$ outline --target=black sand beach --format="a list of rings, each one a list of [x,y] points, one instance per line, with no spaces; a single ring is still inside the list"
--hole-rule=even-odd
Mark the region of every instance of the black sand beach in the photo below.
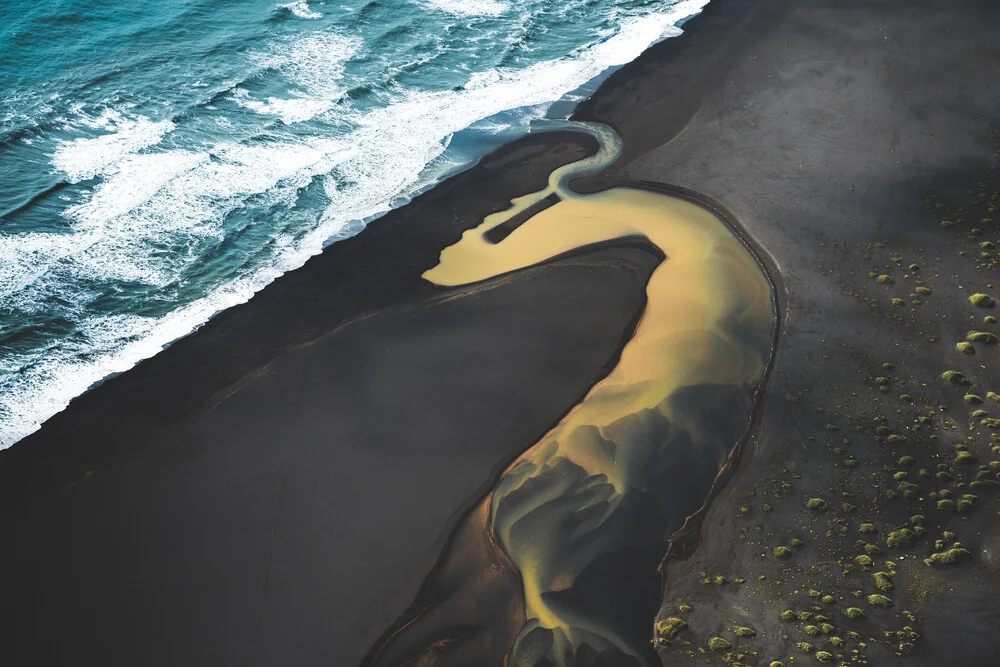
[[[322,664],[355,664],[414,597],[456,520],[525,442],[543,432],[610,368],[642,309],[645,278],[661,257],[640,242],[581,253],[482,287],[445,291],[418,284],[421,236],[397,234],[398,264],[384,246],[366,268],[352,242],[334,246],[319,259],[329,263],[316,291],[303,294],[301,273],[287,276],[249,305],[228,311],[149,362],[81,398],[38,433],[4,455],[5,530],[13,548],[3,553],[6,632],[11,631],[19,664]],[[574,154],[553,148],[555,136],[528,147],[516,146],[425,197],[406,212],[422,209],[427,221],[453,220],[457,230],[467,214],[450,211],[458,192],[476,193],[477,208],[502,206],[488,192],[506,179],[518,190],[548,174],[524,163],[545,146],[548,160]],[[322,297],[342,291],[397,303],[329,325],[329,311],[354,306]],[[228,358],[257,364],[235,382],[227,382]],[[424,261],[431,264],[437,255],[430,244]],[[133,409],[154,399],[146,415]],[[191,401],[189,383],[201,397]]]
[[[480,288],[446,292],[418,279],[446,246],[512,197],[540,189],[551,170],[594,149],[583,135],[560,133],[522,139],[319,256],[157,356],[78,399],[35,434],[0,454],[0,630],[5,660],[14,665],[354,665],[409,606],[461,517],[490,486],[501,468],[561,418],[611,368],[642,310],[645,280],[661,258],[642,243],[618,243],[554,262]],[[782,569],[734,572],[734,564],[755,562],[762,545],[739,540],[741,508],[762,517],[748,494],[791,467],[798,493],[827,493],[835,474],[809,443],[830,424],[856,438],[843,397],[870,391],[875,359],[933,377],[955,364],[984,388],[996,376],[983,352],[973,362],[953,359],[954,334],[969,327],[964,294],[970,262],[940,230],[927,198],[960,199],[993,163],[992,133],[1000,124],[1000,5],[985,0],[856,2],[716,0],[676,38],[662,43],[614,75],[577,111],[577,119],[607,122],[622,134],[626,152],[616,167],[580,185],[591,192],[618,183],[665,183],[692,189],[724,205],[772,257],[786,289],[787,316],[765,410],[735,476],[714,499],[682,560],[666,561],[664,605],[693,604],[687,645],[663,652],[665,664],[705,660],[707,638],[756,622],[743,664],[785,660],[801,638],[774,616],[793,601],[790,591],[700,584],[699,572],[782,578]],[[962,538],[979,556],[975,566],[952,574],[929,606],[900,589],[896,611],[912,607],[921,618],[919,648],[905,657],[874,641],[869,664],[989,666],[1000,652],[996,636],[995,493],[977,515],[962,520]],[[855,296],[875,261],[869,245],[882,240],[936,268],[935,294],[957,293],[934,322],[873,318],[869,304]],[[891,505],[876,515],[887,523],[913,511]],[[902,624],[887,617],[868,627],[872,637]],[[801,521],[778,503],[767,521]],[[929,398],[964,413],[961,395]],[[824,550],[825,562],[855,555]]]

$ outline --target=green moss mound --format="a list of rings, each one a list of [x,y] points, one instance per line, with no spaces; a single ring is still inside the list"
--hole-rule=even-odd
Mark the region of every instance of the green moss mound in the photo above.
[[[820,498],[812,498],[807,501],[806,505],[808,509],[819,512],[826,512],[829,506],[828,502]]]
[[[877,572],[872,575],[876,588],[881,591],[886,592],[892,590],[894,586],[891,580],[891,575],[886,572]]]
[[[957,502],[957,510],[962,513],[966,513],[973,510],[978,500],[978,497],[972,494],[963,494]]]
[[[892,603],[891,599],[883,595],[877,594],[873,594],[868,596],[867,600],[870,605],[875,606],[886,608],[890,607]]]
[[[957,351],[963,354],[970,355],[975,354],[975,348],[973,344],[969,342],[962,341],[956,344]]]
[[[658,634],[662,637],[669,639],[674,637],[682,630],[687,627],[687,623],[683,619],[675,617],[669,617],[658,622],[656,627]]]
[[[956,457],[954,463],[959,464],[974,464],[976,461],[976,457],[969,452],[964,450],[956,453]]]
[[[963,385],[968,385],[972,383],[960,372],[953,370],[944,371],[941,376],[943,380],[952,384]]]
[[[911,545],[916,537],[913,531],[908,528],[902,528],[891,532],[886,536],[886,544],[891,548],[896,548]]]
[[[787,558],[791,555],[792,551],[788,547],[782,546],[778,546],[773,549],[772,553],[774,557],[782,559]]]
[[[969,331],[966,336],[967,341],[981,343],[991,345],[996,345],[998,342],[998,337],[991,332]]]
[[[983,293],[976,293],[968,297],[969,302],[973,305],[978,307],[991,308],[995,306],[995,300],[990,296]]]
[[[860,608],[854,607],[848,607],[844,612],[847,617],[851,619],[860,619],[866,617],[866,612]]]
[[[708,649],[715,651],[725,651],[731,648],[732,644],[724,638],[718,637],[717,636],[709,639],[708,644]]]
[[[743,626],[736,626],[733,631],[737,636],[742,637],[752,637],[756,636],[756,632],[751,628]]]
[[[963,548],[959,543],[944,551],[934,553],[923,562],[930,566],[946,566],[955,564],[970,555],[969,551]]]

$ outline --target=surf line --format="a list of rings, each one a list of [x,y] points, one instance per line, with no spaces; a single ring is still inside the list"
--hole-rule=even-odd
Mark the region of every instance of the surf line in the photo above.
[[[654,610],[643,609],[660,579],[655,569],[669,536],[703,505],[722,467],[751,422],[756,396],[769,366],[777,324],[774,288],[757,256],[717,214],[686,198],[634,187],[615,187],[588,195],[573,191],[570,181],[599,172],[620,157],[623,143],[613,129],[599,123],[570,123],[598,140],[598,153],[552,171],[545,189],[513,200],[510,209],[490,216],[441,253],[439,263],[422,277],[442,287],[466,286],[530,267],[580,248],[621,239],[644,238],[666,256],[646,283],[647,304],[632,338],[624,345],[617,365],[552,429],[512,462],[477,508],[466,517],[435,571],[449,592],[393,633],[377,655],[408,658],[375,664],[460,665],[469,646],[495,644],[479,636],[495,625],[487,617],[475,621],[470,598],[492,599],[505,577],[484,575],[480,570],[508,562],[518,574],[522,613],[503,653],[502,664],[520,667],[542,664],[568,667],[598,656],[617,664],[658,665],[648,638]],[[530,216],[497,243],[489,232],[554,196],[558,201]],[[457,623],[462,608],[468,628],[458,640],[442,627]],[[486,540],[477,546],[460,543],[483,530]],[[482,544],[501,553],[486,558]],[[495,646],[481,655],[497,655]]]

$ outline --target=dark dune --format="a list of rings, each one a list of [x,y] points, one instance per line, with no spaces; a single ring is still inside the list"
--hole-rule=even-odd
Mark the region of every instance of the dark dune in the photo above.
[[[0,618],[6,658],[19,665],[285,665],[356,664],[413,599],[458,520],[506,463],[547,429],[611,368],[643,307],[646,277],[662,257],[645,244],[630,242],[598,248],[471,289],[444,291],[418,278],[447,244],[513,196],[540,188],[552,167],[585,155],[586,137],[549,135],[517,143],[321,255],[147,362],[86,394],[30,437],[0,455],[0,518],[5,547],[0,550]]]
[[[600,249],[530,271],[516,279],[455,294],[402,304],[358,319],[255,370],[149,440],[113,456],[60,495],[7,515],[3,532],[14,546],[0,554],[8,655],[17,655],[17,664],[268,665],[355,664],[412,599],[439,554],[455,518],[522,446],[546,430],[609,366],[642,305],[645,276],[659,258],[640,246]]]

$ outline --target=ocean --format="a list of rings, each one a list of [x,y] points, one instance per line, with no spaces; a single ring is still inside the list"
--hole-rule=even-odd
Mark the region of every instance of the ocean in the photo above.
[[[156,4],[110,0],[5,0],[0,36],[0,388],[0,449],[14,444],[93,385],[146,359],[225,309],[245,301],[277,277],[296,268],[327,245],[357,234],[371,221],[548,119],[566,119],[602,78],[659,40],[679,34],[683,21],[699,12],[708,0],[300,0],[288,3],[260,0],[164,0]]]

